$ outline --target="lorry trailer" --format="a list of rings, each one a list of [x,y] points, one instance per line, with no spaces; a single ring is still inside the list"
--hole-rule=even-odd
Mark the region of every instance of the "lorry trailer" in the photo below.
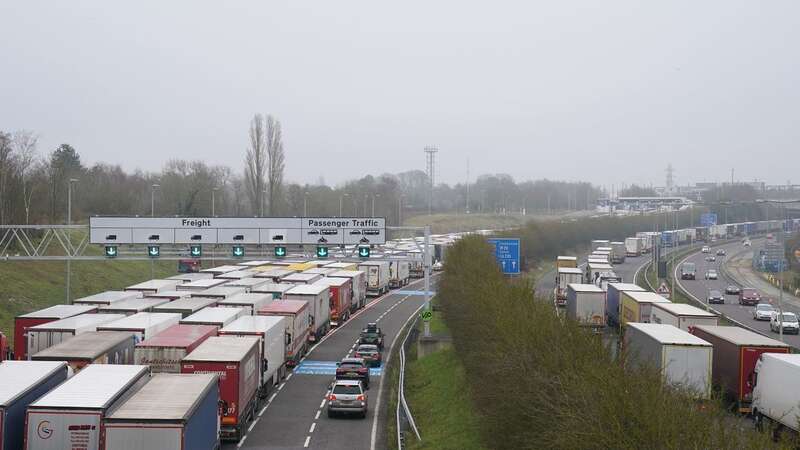
[[[195,297],[186,297],[171,302],[156,306],[152,308],[152,312],[171,313],[180,313],[184,318],[204,308],[214,306],[218,303],[219,300],[215,298]]]
[[[387,292],[389,288],[389,280],[390,274],[388,261],[370,261],[368,262],[363,262],[358,265],[358,269],[366,273],[367,285],[367,296],[380,296]]]
[[[198,292],[202,291],[226,284],[228,280],[216,278],[203,278],[194,281],[178,285],[176,290],[181,291]]]
[[[246,314],[246,309],[239,307],[220,307],[218,306],[205,308],[185,318],[180,320],[180,324],[193,325],[212,325],[221,328],[227,325]]]
[[[245,315],[255,315],[258,310],[259,310],[273,301],[273,297],[271,294],[259,293],[243,293],[225,299],[218,302],[217,307],[242,308],[245,310]]]
[[[258,290],[262,286],[269,284],[271,284],[271,280],[262,278],[258,278],[252,277],[251,273],[251,277],[239,279],[240,280],[232,280],[227,283],[227,286],[232,287],[240,287],[244,288],[246,293],[251,293]]]
[[[302,300],[308,302],[310,317],[309,321],[310,325],[309,338],[309,342],[315,342],[322,338],[330,329],[330,289],[326,286],[315,284],[297,285],[285,294],[286,300]]]
[[[176,290],[178,285],[183,283],[178,280],[174,280],[154,279],[127,287],[123,290],[128,291],[140,292],[145,295],[161,291]]]
[[[367,288],[367,281],[366,272],[359,270],[340,270],[329,275],[329,277],[334,277],[347,278],[351,279],[351,287],[353,291],[351,309],[351,313],[365,306],[366,304]]]
[[[286,364],[290,367],[297,365],[302,357],[306,354],[308,346],[309,322],[309,309],[308,302],[304,300],[275,300],[266,307],[259,310],[258,315],[271,316],[282,316],[287,318],[286,327],[286,352],[285,356]]]
[[[99,313],[110,314],[120,314],[128,316],[143,312],[149,312],[155,307],[169,302],[169,300],[163,298],[145,297],[140,298],[134,298],[125,300],[106,306],[101,306],[98,310]]]
[[[67,340],[82,333],[96,331],[97,327],[126,317],[120,314],[85,314],[35,326],[28,329],[27,336],[27,346],[26,354],[30,356]]]
[[[220,434],[222,439],[237,441],[242,437],[248,423],[254,419],[258,401],[257,395],[260,384],[260,340],[256,337],[242,337],[219,336],[208,338],[184,358],[181,364],[181,373],[212,373],[220,375]]]
[[[567,301],[567,285],[575,283],[581,283],[583,279],[583,273],[581,269],[574,267],[562,267],[557,269],[555,293],[556,299],[556,304],[559,306],[565,306]]]
[[[97,306],[107,305],[128,299],[141,297],[142,296],[141,292],[129,291],[106,291],[100,293],[73,300],[72,304],[99,305]]]
[[[243,316],[218,331],[220,336],[253,336],[259,338],[261,349],[261,386],[258,392],[261,398],[267,397],[282,379],[286,377],[287,370],[285,358],[286,352],[286,329],[290,318],[282,316]]]
[[[66,449],[99,450],[105,448],[103,440],[103,420],[106,414],[122,404],[129,394],[144,386],[150,377],[148,366],[130,365],[90,365],[30,405],[27,411],[25,423],[26,435],[25,446],[26,450],[59,450]]]
[[[752,409],[758,427],[762,428],[766,420],[799,432],[800,414],[800,354],[776,353],[762,353],[755,369],[756,381],[753,393]]]
[[[253,288],[250,292],[253,293],[266,294],[270,295],[274,299],[282,299],[287,291],[294,287],[294,285],[286,283],[287,284],[274,283],[269,280],[265,280],[266,283]]]
[[[410,267],[408,261],[389,261],[389,288],[398,288],[407,285],[410,279],[410,275],[409,271]]]
[[[176,324],[156,335],[136,344],[134,351],[134,364],[148,365],[153,373],[180,373],[180,364],[181,360],[209,337],[217,335],[218,327],[210,325],[192,325]]]
[[[718,316],[689,304],[675,303],[653,303],[651,306],[651,323],[662,324],[669,324],[688,332],[691,327],[699,325],[709,325],[713,326],[718,325]]]
[[[620,294],[620,325],[623,327],[632,322],[649,323],[651,319],[652,304],[657,303],[667,303],[671,302],[658,294],[651,292],[623,291]]]
[[[44,309],[17,316],[14,322],[14,342],[13,346],[14,358],[18,360],[27,360],[27,333],[28,329],[35,326],[78,315],[96,311],[97,305],[55,305]]]
[[[119,365],[132,363],[133,359],[135,338],[132,332],[111,331],[91,332],[83,333],[30,356],[32,360],[43,361],[65,361],[75,373],[89,365],[98,364]]]
[[[608,321],[608,325],[619,325],[620,319],[620,293],[626,291],[645,292],[646,290],[635,284],[629,283],[607,283],[606,300],[606,306]]]
[[[582,325],[596,327],[604,327],[606,322],[605,301],[605,292],[595,285],[574,283],[567,286],[567,303],[566,310],[568,318],[578,321]]]
[[[215,449],[219,447],[218,403],[219,399],[219,377],[215,374],[163,374],[155,374],[148,383],[130,397],[115,410],[105,417],[103,421],[105,448],[109,450],[117,449],[134,450],[172,450]]]
[[[135,342],[140,342],[159,333],[172,326],[177,324],[181,319],[181,315],[177,313],[161,313],[141,312],[97,327],[97,331],[123,331],[132,332],[135,337]]]
[[[347,278],[331,277],[326,277],[314,283],[320,285],[327,286],[330,290],[330,323],[331,327],[336,327],[348,320],[350,316],[353,293],[351,288],[352,284],[351,280]]]

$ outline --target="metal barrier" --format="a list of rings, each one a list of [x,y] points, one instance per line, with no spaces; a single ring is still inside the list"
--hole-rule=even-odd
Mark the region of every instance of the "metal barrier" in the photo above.
[[[421,437],[404,395],[404,384],[406,357],[406,349],[410,342],[414,342],[419,333],[417,326],[420,317],[418,316],[411,324],[401,344],[399,351],[399,359],[398,392],[396,412],[397,448],[401,449],[405,448],[404,424],[409,426],[416,436],[417,439],[421,441]]]

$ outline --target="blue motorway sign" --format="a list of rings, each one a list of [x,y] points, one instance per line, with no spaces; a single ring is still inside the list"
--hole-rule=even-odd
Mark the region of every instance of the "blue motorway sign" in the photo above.
[[[492,238],[487,240],[494,248],[495,257],[504,274],[520,274],[520,239],[516,238]]]
[[[700,220],[701,226],[707,227],[712,226],[717,224],[717,214],[715,213],[705,213],[701,215]]]

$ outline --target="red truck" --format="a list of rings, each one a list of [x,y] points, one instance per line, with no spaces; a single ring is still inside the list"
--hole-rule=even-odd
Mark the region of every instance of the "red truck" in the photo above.
[[[134,351],[134,364],[150,365],[152,373],[181,373],[181,360],[207,339],[217,334],[218,327],[211,325],[196,325],[176,324],[152,337],[138,343]]]
[[[181,363],[181,373],[205,373],[218,374],[220,378],[220,437],[224,440],[238,441],[243,436],[249,422],[254,419],[258,403],[258,392],[261,382],[260,359],[260,339],[256,337],[217,336],[208,338],[193,351],[185,357]]]
[[[712,368],[712,375],[714,384],[723,388],[728,396],[735,402],[739,411],[743,413],[749,413],[752,400],[752,393],[755,385],[754,372],[761,353],[790,353],[790,347],[781,342],[736,326],[722,326],[698,325],[689,327],[689,332],[713,345]]]
[[[298,364],[300,359],[307,352],[309,330],[310,322],[308,302],[303,300],[274,300],[273,302],[258,311],[258,315],[273,316],[285,316],[290,319],[286,322],[286,366],[293,367]]]
[[[44,309],[18,316],[15,318],[14,339],[14,358],[18,360],[27,360],[27,330],[32,327],[43,324],[82,314],[96,311],[99,305],[55,305]]]
[[[8,350],[8,344],[7,339],[4,334],[0,331],[0,361],[6,360],[9,359]]]
[[[348,278],[326,277],[314,283],[329,287],[330,295],[330,321],[331,327],[337,327],[349,319],[353,293],[352,288],[352,280]]]

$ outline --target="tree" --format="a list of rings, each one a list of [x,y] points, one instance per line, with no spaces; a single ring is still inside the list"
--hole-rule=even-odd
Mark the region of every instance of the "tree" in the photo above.
[[[640,186],[633,183],[632,185],[623,189],[619,191],[619,197],[656,197],[657,195],[656,191],[653,188]]]
[[[47,170],[49,183],[50,205],[50,217],[53,222],[56,220],[57,216],[56,212],[68,188],[67,184],[71,178],[79,176],[84,171],[79,155],[75,149],[68,144],[61,144],[51,155]]]
[[[16,169],[20,178],[22,190],[22,196],[25,213],[25,225],[29,224],[31,204],[34,188],[32,173],[35,169],[34,165],[38,141],[38,136],[31,131],[21,130],[14,133],[12,140],[12,144],[17,165]]]
[[[13,170],[12,139],[11,135],[0,131],[0,224],[5,224],[8,212],[10,211],[10,203],[8,193],[8,180]]]
[[[268,115],[266,121],[266,138],[268,161],[268,176],[269,214],[272,216],[277,214],[277,202],[280,197],[282,187],[285,165],[281,126],[280,122],[270,115]]]
[[[263,216],[263,194],[265,183],[265,174],[268,162],[267,147],[265,129],[265,122],[262,114],[256,114],[251,121],[249,131],[250,144],[246,154],[245,175],[245,183],[253,212]]]

